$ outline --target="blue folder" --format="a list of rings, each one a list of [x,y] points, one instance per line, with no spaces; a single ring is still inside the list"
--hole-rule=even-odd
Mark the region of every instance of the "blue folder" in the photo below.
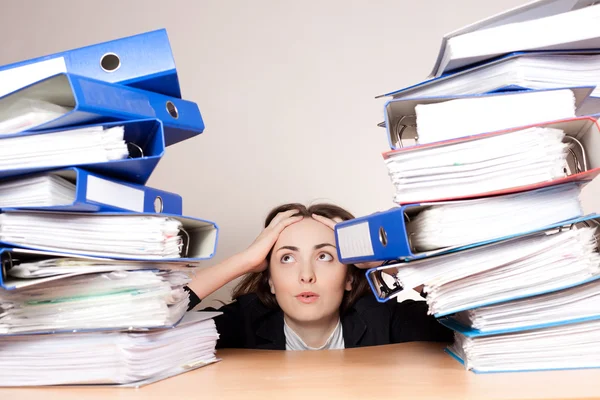
[[[131,36],[27,60],[10,64],[0,67],[0,78],[3,82],[3,87],[11,91],[59,73],[65,72],[113,83],[118,83],[174,97],[181,98],[181,93],[175,64],[166,29],[160,29]],[[1,96],[9,92],[2,90]]]
[[[455,319],[451,317],[442,317],[438,319],[441,324],[452,330],[460,333],[467,337],[480,337],[519,332],[565,325],[596,320],[600,319],[600,312],[599,314],[582,318],[574,318],[566,319],[550,323],[525,325],[517,328],[488,331],[482,331],[463,325]]]
[[[182,215],[182,197],[176,194],[150,187],[118,180],[94,173],[75,167],[71,167],[39,174],[26,175],[21,178],[27,178],[40,175],[52,175],[66,179],[75,185],[75,196],[71,204],[51,206],[31,206],[25,207],[17,206],[13,208],[28,210],[93,212],[106,211],[133,211],[141,213],[164,213]],[[20,177],[13,179],[19,181]]]
[[[403,145],[402,140],[413,139],[417,136],[416,131],[415,110],[417,105],[439,103],[451,100],[469,98],[496,96],[508,96],[519,91],[509,91],[486,94],[466,95],[440,96],[415,98],[405,99],[393,99],[387,102],[384,106],[384,110],[385,122],[378,125],[386,128],[389,145],[391,149],[396,149],[408,146]],[[595,86],[569,87],[573,92],[575,99],[575,107],[577,108],[589,97]],[[550,91],[567,89],[568,88],[559,88],[555,89],[546,89],[538,91]],[[457,121],[449,121],[449,123],[454,123]]]
[[[201,134],[205,127],[200,111],[196,103],[160,94],[71,74],[62,73],[39,81],[0,98],[0,122],[8,120],[14,116],[14,111],[19,109],[21,101],[26,100],[42,101],[63,107],[65,111],[50,121],[39,124],[33,123],[29,126],[13,133],[4,134],[3,137],[17,136],[23,133],[96,122],[152,118],[160,119],[164,125],[165,143],[168,146]]]
[[[503,55],[493,59],[485,61],[479,64],[469,66],[459,70],[446,73],[440,77],[428,79],[418,83],[390,92],[376,96],[376,98],[391,97],[395,99],[400,98],[407,98],[410,96],[419,96],[418,90],[433,87],[441,83],[463,75],[467,75],[476,71],[493,65],[502,63],[512,59],[521,58],[526,58],[530,56],[549,55],[571,55],[600,54],[600,49],[594,50],[555,50],[533,51],[518,51]],[[490,92],[498,92],[512,90],[517,90],[530,89],[517,85],[505,84]]]
[[[338,256],[341,262],[347,264],[392,260],[407,261],[440,255],[527,234],[529,232],[516,232],[510,236],[462,246],[447,247],[419,252],[414,249],[410,240],[411,235],[407,229],[407,222],[416,215],[427,208],[432,208],[444,204],[452,204],[467,203],[478,200],[459,200],[444,202],[435,202],[403,205],[386,211],[379,212],[337,223],[334,229]],[[565,183],[565,184],[542,188],[530,191],[537,192],[555,190],[560,187],[578,186],[582,183]],[[562,226],[563,222],[559,222],[557,226]]]
[[[134,183],[145,184],[165,152],[164,129],[162,122],[155,119],[143,119],[127,121],[96,124],[105,128],[124,126],[124,140],[130,145],[130,158],[98,163],[81,163],[73,166],[83,167],[93,172]],[[41,171],[72,166],[72,165],[54,165],[46,167],[0,170],[0,178],[7,178]],[[63,128],[36,132],[30,132],[26,135],[34,135],[49,134],[53,132],[67,130]],[[81,127],[71,127],[67,129],[77,129]],[[2,137],[0,137],[0,148],[2,145]]]
[[[589,214],[584,216],[550,225],[542,228],[514,234],[494,239],[457,247],[450,247],[436,250],[434,254],[430,252],[417,254],[411,258],[403,257],[399,260],[389,259],[384,262],[379,266],[368,269],[365,274],[371,290],[377,301],[383,303],[396,297],[403,289],[395,278],[391,276],[387,280],[384,276],[384,271],[389,270],[393,274],[395,269],[401,268],[404,263],[411,262],[413,267],[426,257],[437,256],[442,257],[456,252],[465,251],[465,256],[468,256],[467,250],[478,248],[482,246],[491,245],[503,241],[517,240],[524,237],[541,234],[558,229],[570,227],[587,221],[600,219],[600,214]],[[436,318],[462,311],[494,304],[501,301],[489,302],[483,299],[480,303],[463,309],[452,310],[451,312],[434,314]],[[567,289],[571,287],[590,282],[599,278],[595,276],[581,282],[564,287],[556,288],[552,291]],[[547,293],[546,291],[519,297],[514,297],[502,300],[501,302],[515,300],[521,298],[534,296]],[[343,263],[356,263],[343,261],[340,256],[339,243],[338,246],[338,256]]]
[[[181,256],[177,258],[139,258],[131,256],[114,257],[110,255],[80,251],[65,251],[58,249],[42,247],[27,246],[20,243],[16,243],[4,241],[0,241],[1,247],[29,249],[39,251],[46,251],[74,257],[87,257],[126,260],[161,262],[196,263],[200,261],[211,259],[216,252],[218,238],[219,228],[216,223],[208,220],[186,216],[161,213],[147,213],[143,216],[157,216],[171,218],[177,220],[181,223],[185,240],[182,250]],[[31,216],[37,213],[47,215],[51,214],[59,218],[67,213],[70,218],[79,215],[87,217],[106,217],[115,215],[135,218],[139,218],[141,214],[134,212],[99,212],[91,214],[87,213],[21,210],[12,208],[2,210],[3,213],[25,213]]]
[[[586,369],[595,369],[600,368],[600,361],[596,366],[576,367],[553,368],[533,369],[521,369],[517,368],[509,370],[500,370],[484,371],[472,368],[469,369],[476,374],[489,374],[500,373],[523,372],[528,372],[551,371],[581,370]],[[444,352],[448,354],[462,365],[465,366],[465,361],[449,347],[444,348]]]

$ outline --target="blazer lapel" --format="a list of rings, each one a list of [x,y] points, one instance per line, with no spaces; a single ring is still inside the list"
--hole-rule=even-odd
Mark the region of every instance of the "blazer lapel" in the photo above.
[[[285,350],[285,342],[283,311],[280,310],[267,314],[259,326],[255,334],[266,341],[265,343],[257,343],[257,348],[268,349]]]
[[[342,324],[345,348],[358,347],[359,342],[365,333],[367,328],[366,322],[364,320],[357,311],[353,309],[342,318]]]

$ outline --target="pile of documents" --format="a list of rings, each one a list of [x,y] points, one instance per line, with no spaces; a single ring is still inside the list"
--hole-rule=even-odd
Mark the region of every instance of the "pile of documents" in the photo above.
[[[197,103],[182,99],[176,70],[166,30],[158,30],[0,67],[0,224],[0,369],[0,386],[93,384],[140,386],[218,361],[215,348],[219,336],[213,318],[220,313],[189,312],[189,285],[198,262],[214,257],[218,232],[215,222],[182,215],[182,198],[177,194],[145,186],[168,146],[193,138],[204,132],[204,123]]]
[[[387,94],[392,97],[384,106],[385,121],[378,125],[385,127],[391,150],[383,155],[395,191],[395,208],[337,224],[335,230],[340,260],[345,263],[378,262],[382,264],[366,272],[374,296],[381,302],[393,301],[403,290],[422,286],[429,313],[455,332],[455,342],[445,350],[474,372],[517,371],[600,367],[600,215],[584,209],[580,196],[585,187],[596,180],[600,170],[600,99],[597,88],[600,51],[600,6],[591,1],[538,0],[445,36],[431,80]]]

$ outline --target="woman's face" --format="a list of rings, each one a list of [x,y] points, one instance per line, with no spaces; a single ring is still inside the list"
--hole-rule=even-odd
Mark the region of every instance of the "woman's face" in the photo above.
[[[306,217],[301,221],[293,224],[283,230],[274,246],[270,262],[270,277],[269,281],[271,292],[275,294],[278,303],[287,317],[299,322],[313,322],[326,321],[333,317],[337,317],[345,290],[351,290],[351,282],[347,272],[347,266],[338,261],[335,243],[335,238],[333,230],[325,225],[311,218]]]

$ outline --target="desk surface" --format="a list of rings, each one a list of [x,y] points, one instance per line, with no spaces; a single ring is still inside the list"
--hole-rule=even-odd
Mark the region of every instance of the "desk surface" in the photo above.
[[[443,352],[443,346],[435,343],[407,343],[403,344],[344,350],[298,352],[241,350],[228,349],[219,351],[220,362],[140,388],[53,388],[0,389],[0,397],[6,399],[64,400],[99,399],[190,399],[305,399],[424,399],[435,398],[452,399],[485,398],[529,399],[600,398],[600,369],[540,372],[489,374],[478,375],[467,371],[456,361]]]

